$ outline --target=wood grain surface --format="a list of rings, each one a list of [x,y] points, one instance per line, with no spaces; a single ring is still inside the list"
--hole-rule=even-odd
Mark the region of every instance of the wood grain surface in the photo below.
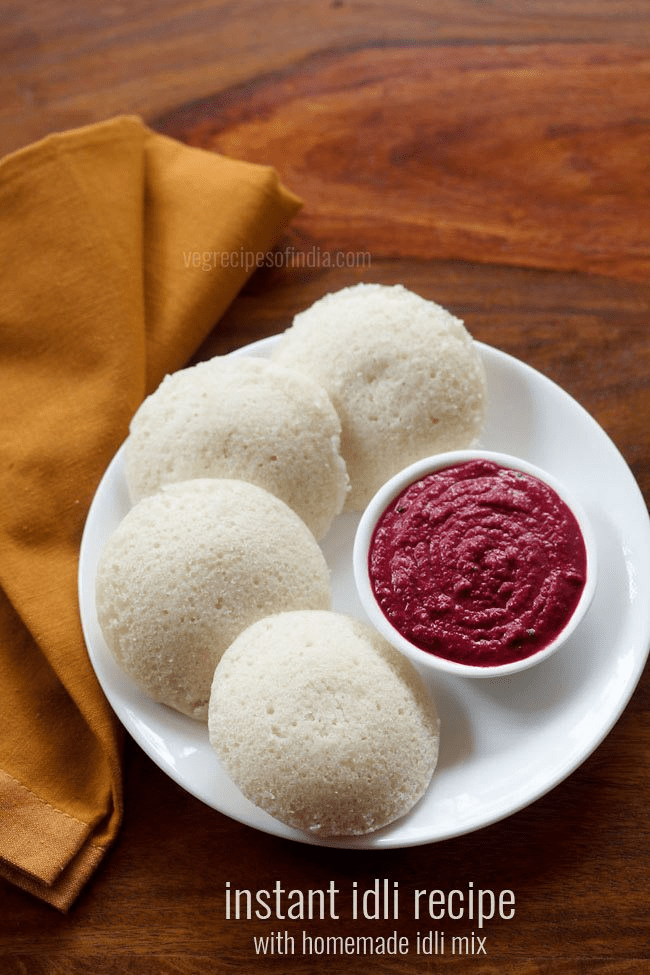
[[[8,152],[51,131],[125,112],[140,113],[153,127],[190,143],[248,160],[272,163],[305,204],[278,248],[278,265],[257,270],[196,357],[205,358],[282,330],[296,312],[326,292],[363,279],[405,284],[462,316],[476,338],[513,354],[557,381],[588,410],[612,438],[650,501],[650,6],[633,0],[572,0],[524,4],[503,0],[373,3],[278,3],[163,0],[86,6],[79,0],[49,0],[33,7],[20,0],[0,10],[0,152]],[[4,883],[0,887],[0,972],[45,975],[96,973],[365,972],[467,972],[473,975],[640,975],[648,971],[650,684],[646,673],[614,730],[574,774],[531,806],[481,831],[437,844],[381,854],[317,849],[266,836],[210,810],[167,778],[129,738],[125,743],[126,817],[119,841],[69,915],[62,915]],[[252,938],[270,933],[268,921],[225,919],[225,884],[256,890],[276,884],[303,891],[356,882],[362,889],[385,877],[408,899],[417,887],[511,889],[516,893],[516,917],[486,924],[487,955],[341,957],[255,956]],[[293,935],[416,936],[437,926],[405,914],[398,920],[353,920],[346,902],[339,919],[277,925]],[[447,937],[469,934],[466,922],[447,922]]]

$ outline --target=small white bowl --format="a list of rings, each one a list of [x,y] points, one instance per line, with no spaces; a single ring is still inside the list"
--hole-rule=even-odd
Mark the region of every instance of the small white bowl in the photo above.
[[[363,513],[356,533],[353,552],[353,570],[361,603],[371,623],[389,642],[416,663],[427,668],[460,676],[482,678],[508,675],[530,668],[555,653],[574,631],[584,616],[592,600],[596,583],[596,546],[593,533],[585,513],[567,489],[548,473],[528,462],[513,456],[497,452],[477,450],[465,450],[448,452],[416,462],[395,475],[379,489]],[[573,513],[582,534],[586,550],[586,579],[579,601],[560,633],[551,641],[532,654],[510,662],[492,665],[472,665],[454,661],[418,647],[396,629],[384,614],[375,597],[368,570],[370,547],[377,522],[391,502],[410,485],[434,472],[450,466],[478,459],[489,460],[502,467],[520,471],[537,478],[555,491]]]

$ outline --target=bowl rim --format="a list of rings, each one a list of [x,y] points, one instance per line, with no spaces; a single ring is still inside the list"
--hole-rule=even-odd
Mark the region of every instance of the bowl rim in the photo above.
[[[361,605],[372,624],[385,639],[413,661],[426,669],[464,677],[485,678],[506,676],[526,670],[549,658],[563,645],[576,629],[586,614],[594,595],[597,579],[596,537],[583,507],[568,488],[552,474],[535,464],[515,455],[496,451],[472,448],[449,451],[423,458],[400,470],[379,488],[362,513],[356,530],[353,548],[353,573]],[[410,485],[429,474],[460,463],[480,459],[489,460],[503,467],[521,471],[539,479],[553,489],[570,509],[576,519],[584,540],[586,555],[586,578],[581,596],[573,612],[560,632],[552,641],[529,656],[519,660],[493,666],[484,666],[465,664],[443,658],[412,643],[392,625],[379,606],[373,592],[368,571],[368,554],[375,527],[379,518],[394,498]]]

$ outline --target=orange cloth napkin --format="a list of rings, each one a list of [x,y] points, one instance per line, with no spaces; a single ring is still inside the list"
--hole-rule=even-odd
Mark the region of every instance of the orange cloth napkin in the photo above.
[[[81,535],[89,504],[107,463],[124,438],[134,410],[165,374],[183,366],[212,328],[251,272],[243,260],[219,259],[220,254],[267,251],[301,205],[281,184],[272,168],[234,161],[151,132],[137,117],[120,117],[49,137],[0,161],[0,684],[0,875],[64,911],[69,908],[117,835],[122,815],[121,734],[92,670],[82,636],[77,604],[77,564]]]

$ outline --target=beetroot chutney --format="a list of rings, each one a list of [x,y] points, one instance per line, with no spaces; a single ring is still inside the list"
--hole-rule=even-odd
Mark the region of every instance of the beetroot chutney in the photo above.
[[[552,642],[565,626],[577,606],[586,581],[587,562],[586,547],[578,522],[567,505],[550,486],[530,474],[479,459],[462,462],[428,474],[400,493],[380,516],[371,541],[368,564],[371,585],[380,608],[392,625],[413,644],[440,657],[471,666],[496,666],[527,658]]]

